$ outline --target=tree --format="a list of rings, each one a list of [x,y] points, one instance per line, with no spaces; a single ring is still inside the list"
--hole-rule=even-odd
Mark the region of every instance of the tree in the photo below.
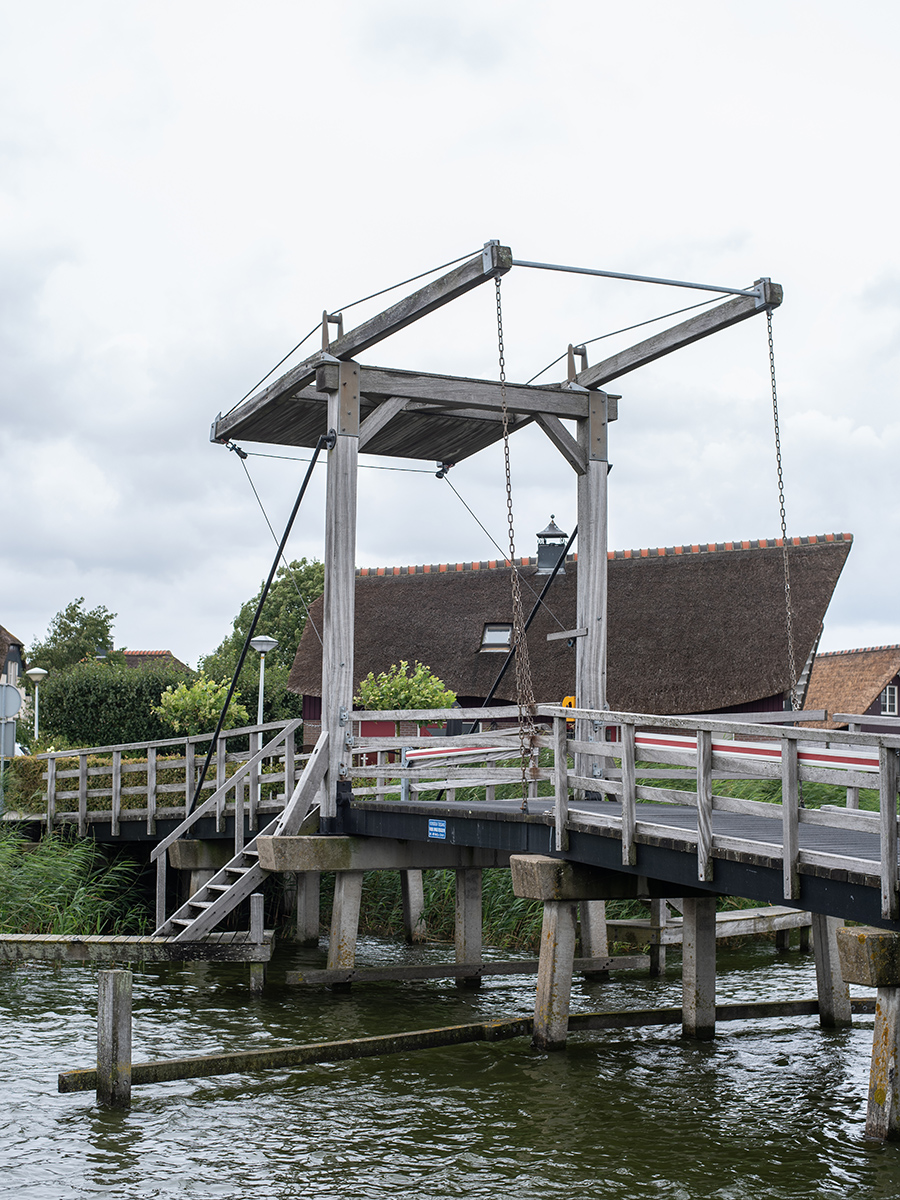
[[[162,722],[179,734],[190,735],[212,732],[215,728],[227,694],[230,681],[218,682],[202,674],[191,683],[182,681],[175,686],[168,686],[160,697],[159,704],[150,709]],[[249,723],[248,710],[232,696],[223,725],[226,729]]]
[[[92,660],[99,655],[106,656],[113,651],[112,625],[117,615],[101,605],[89,611],[84,610],[84,597],[80,597],[70,603],[52,619],[44,641],[36,641],[27,653],[29,663],[41,666],[53,672],[61,671],[86,659]]]
[[[161,739],[172,736],[171,731],[151,710],[167,688],[176,686],[185,679],[185,671],[169,663],[132,669],[114,663],[98,662],[92,658],[67,669],[51,673],[40,686],[40,724],[44,739],[64,739],[69,746],[94,746]]]
[[[456,693],[446,688],[442,680],[435,676],[429,667],[417,661],[411,673],[407,661],[401,660],[400,664],[393,664],[389,670],[376,676],[372,671],[359,683],[358,694],[354,697],[353,704],[370,710],[419,709],[434,709],[451,707],[456,702]]]
[[[278,639],[278,647],[266,655],[264,720],[268,721],[288,719],[302,714],[301,698],[287,691],[287,680],[306,621],[308,608],[324,589],[324,564],[303,558],[290,563],[290,569],[279,567],[255,631]],[[232,631],[212,653],[200,659],[200,669],[209,677],[219,679],[232,678],[262,591],[261,586],[252,598],[244,603],[234,620]],[[240,701],[255,712],[259,680],[259,655],[250,649],[239,679],[237,693]]]

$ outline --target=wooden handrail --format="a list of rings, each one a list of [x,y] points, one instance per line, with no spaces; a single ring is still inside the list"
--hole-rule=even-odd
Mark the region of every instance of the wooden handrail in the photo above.
[[[298,718],[287,724],[276,738],[266,744],[229,778],[223,781],[209,798],[196,808],[165,838],[159,842],[150,855],[151,861],[157,860],[169,847],[175,841],[203,815],[218,803],[228,791],[244,780],[251,770],[285,741],[288,733],[296,730],[303,723]]]

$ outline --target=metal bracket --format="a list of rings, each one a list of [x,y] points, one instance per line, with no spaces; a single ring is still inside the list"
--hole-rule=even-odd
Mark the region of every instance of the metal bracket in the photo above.
[[[339,709],[339,725],[342,727],[348,724],[350,720],[351,710],[342,704]]]
[[[576,346],[569,344],[567,352],[567,377],[570,384],[576,381],[578,373],[575,366],[575,355],[579,356],[581,363],[581,371],[587,370],[588,364],[588,357],[586,347],[583,345]]]
[[[359,387],[359,365],[354,362],[341,362],[339,367],[338,384],[339,426],[336,432],[341,435],[358,437],[359,431],[360,392]]]
[[[500,245],[499,239],[492,239],[484,244],[483,253],[483,269],[486,274],[494,271],[494,255],[491,248]]]
[[[345,732],[344,739],[345,747],[349,750],[353,750],[355,746],[355,740],[352,733],[352,729]]]
[[[588,458],[593,461],[608,461],[608,398],[605,392],[598,390],[590,393],[591,397],[588,408],[589,439],[588,452]]]
[[[336,432],[332,427],[324,437],[324,445],[327,450],[332,450],[336,444],[337,438]]]
[[[337,337],[340,338],[343,334],[343,317],[342,313],[330,315],[327,310],[323,310],[322,321],[322,350],[327,351],[330,341],[328,325],[337,325]]]
[[[771,277],[762,277],[755,282],[753,292],[756,296],[756,309],[768,307],[767,294],[768,286],[771,282]]]

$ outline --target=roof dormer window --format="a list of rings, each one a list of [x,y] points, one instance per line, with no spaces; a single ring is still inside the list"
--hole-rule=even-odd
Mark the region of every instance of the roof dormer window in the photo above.
[[[484,626],[480,651],[485,652],[508,652],[512,643],[512,623],[488,623]]]
[[[881,694],[881,715],[894,716],[898,715],[898,685],[887,685]]]

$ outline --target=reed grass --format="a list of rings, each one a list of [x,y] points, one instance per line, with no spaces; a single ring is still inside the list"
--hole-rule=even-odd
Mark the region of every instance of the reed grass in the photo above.
[[[74,840],[55,833],[36,843],[29,843],[14,826],[0,827],[0,932],[18,934],[111,934],[144,933],[153,926],[148,906],[138,878],[140,872],[137,864],[125,858],[108,859],[101,848],[90,839]]]

